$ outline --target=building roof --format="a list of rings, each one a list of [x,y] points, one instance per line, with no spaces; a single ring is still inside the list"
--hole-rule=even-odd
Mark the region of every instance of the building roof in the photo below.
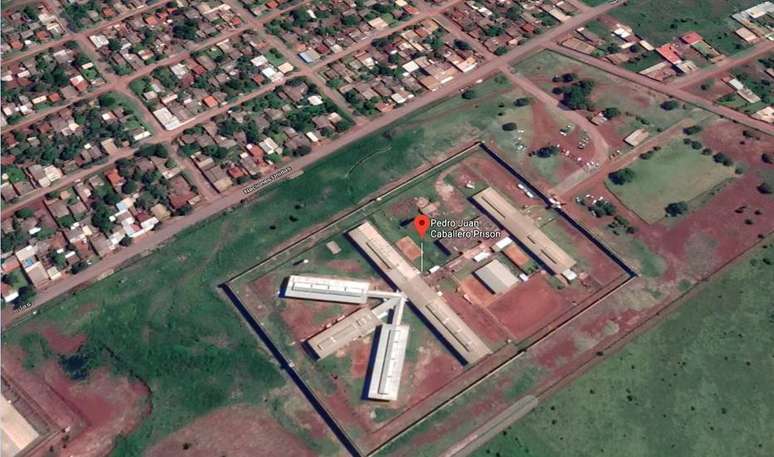
[[[474,272],[475,275],[494,293],[498,294],[506,291],[518,283],[518,278],[502,263],[496,259]]]
[[[367,301],[370,284],[364,281],[351,281],[317,277],[292,275],[288,280],[284,293],[286,297],[312,300],[327,301],[357,304],[363,304]]]
[[[685,42],[685,43],[689,45],[693,45],[702,41],[703,41],[703,37],[699,34],[696,32],[689,32],[681,36],[681,40]]]
[[[309,346],[320,359],[324,358],[334,353],[348,344],[373,332],[381,322],[377,316],[368,308],[364,307],[359,309],[311,338],[306,342]]]
[[[409,333],[409,327],[405,325],[384,324],[380,327],[374,359],[368,389],[368,398],[376,400],[397,400]]]
[[[419,271],[398,253],[369,222],[365,222],[349,232],[349,235],[373,262],[377,265],[396,287],[404,293],[423,317],[467,363],[474,363],[491,352],[485,344],[475,333],[422,278]]]
[[[682,59],[679,55],[676,48],[672,43],[668,43],[657,48],[656,52],[672,64],[676,64],[682,61]]]
[[[522,243],[528,249],[550,270],[556,274],[560,274],[564,271],[571,268],[576,264],[575,260],[553,241],[542,232],[531,218],[523,214],[493,188],[487,188],[473,196],[474,201],[481,206],[484,210]]]

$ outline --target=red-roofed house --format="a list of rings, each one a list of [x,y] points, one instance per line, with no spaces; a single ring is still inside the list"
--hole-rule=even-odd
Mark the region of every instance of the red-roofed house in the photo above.
[[[208,108],[212,108],[218,105],[218,102],[216,98],[211,95],[208,95],[202,99],[202,101]]]
[[[656,49],[656,51],[666,60],[673,64],[679,64],[682,60],[677,51],[676,47],[672,43],[668,43]]]
[[[703,37],[699,34],[696,32],[690,32],[681,36],[681,40],[687,44],[689,45],[693,45],[703,41]]]

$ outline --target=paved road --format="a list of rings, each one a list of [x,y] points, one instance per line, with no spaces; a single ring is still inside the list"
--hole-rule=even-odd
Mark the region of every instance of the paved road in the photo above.
[[[616,6],[608,4],[587,11],[501,56],[493,59],[480,66],[477,70],[460,76],[437,91],[423,94],[404,106],[387,113],[363,125],[357,125],[339,138],[319,147],[311,154],[294,160],[289,164],[295,172],[300,171],[348,144],[381,129],[404,116],[429,104],[453,94],[465,87],[497,71],[509,72],[512,61],[529,55],[543,48],[553,40],[586,22],[612,9]],[[4,328],[13,323],[17,319],[30,313],[37,307],[76,288],[92,282],[118,267],[127,260],[145,251],[157,248],[164,242],[182,230],[206,219],[230,207],[240,203],[244,198],[240,188],[234,188],[231,192],[225,193],[211,201],[202,202],[192,214],[166,222],[160,230],[147,234],[131,246],[123,249],[119,252],[100,261],[90,268],[78,274],[57,281],[39,292],[32,307],[23,312],[8,314],[3,321]],[[156,140],[172,139],[174,132],[163,132],[156,136]],[[224,113],[229,107],[222,107],[215,111]],[[202,115],[210,117],[215,114],[210,111]],[[247,94],[243,98],[248,99],[256,94]],[[186,125],[194,125],[193,121]]]
[[[752,118],[744,114],[722,106],[716,105],[711,102],[672,85],[662,83],[636,73],[632,72],[608,62],[565,48],[552,42],[547,47],[552,50],[578,61],[602,70],[608,73],[633,82],[681,101],[696,105],[709,111],[770,135],[774,135],[774,127],[764,122]]]

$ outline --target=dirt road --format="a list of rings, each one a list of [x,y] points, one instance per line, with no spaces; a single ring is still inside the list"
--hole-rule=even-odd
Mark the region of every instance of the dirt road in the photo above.
[[[736,66],[744,64],[752,60],[760,57],[764,54],[774,50],[774,41],[764,40],[755,45],[753,49],[745,51],[740,56],[726,58],[721,64],[705,67],[688,75],[673,80],[669,84],[676,87],[685,88],[708,79],[714,78]]]
[[[551,42],[546,48],[585,64],[595,67],[613,75],[667,95],[678,100],[698,106],[704,109],[770,135],[774,135],[774,127],[762,121],[757,120],[737,111],[713,103],[683,90],[678,87],[656,81],[642,75],[632,72],[608,62],[563,47]]]

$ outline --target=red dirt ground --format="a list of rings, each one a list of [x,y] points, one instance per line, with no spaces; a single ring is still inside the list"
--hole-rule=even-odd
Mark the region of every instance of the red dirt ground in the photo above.
[[[75,352],[86,340],[86,335],[81,335],[69,336],[62,334],[60,330],[54,326],[50,325],[40,330],[40,332],[48,342],[48,344],[53,351],[57,353],[64,354]]]
[[[421,251],[414,241],[408,236],[407,236],[400,239],[396,242],[396,246],[400,251],[409,261],[413,261],[421,255]]]
[[[482,307],[469,303],[461,296],[455,293],[445,293],[444,298],[449,305],[476,334],[493,350],[501,346],[509,336],[507,334],[489,312],[486,312]]]
[[[459,291],[470,298],[474,302],[484,307],[488,306],[497,298],[482,282],[472,275],[470,275],[461,280],[459,286]]]
[[[48,385],[86,421],[87,425],[83,432],[70,439],[62,453],[68,455],[90,457],[105,456],[113,446],[113,440],[120,434],[127,434],[134,429],[148,412],[149,405],[146,400],[149,393],[146,387],[141,383],[130,381],[126,378],[113,376],[107,368],[94,369],[85,382],[75,382],[68,378],[55,361],[51,360],[42,368],[42,375]]]
[[[452,214],[461,214],[467,206],[467,203],[464,196],[451,185],[445,181],[445,177],[454,171],[454,167],[439,174],[434,183],[434,188],[440,199],[443,203],[443,207]]]
[[[323,330],[326,323],[335,321],[339,317],[338,313],[333,317],[319,324],[315,316],[330,309],[342,309],[341,315],[349,314],[357,310],[357,306],[349,306],[323,302],[312,302],[307,300],[285,299],[286,308],[280,312],[282,319],[290,329],[293,339],[299,341],[305,340],[317,333]]]
[[[275,420],[266,414],[265,410],[243,405],[237,405],[219,409],[177,431],[154,446],[146,453],[146,457],[177,457],[183,455],[187,457],[274,457],[278,455],[305,457],[314,457],[315,453],[308,448],[300,439],[287,431]],[[188,448],[184,450],[185,443],[188,443]]]
[[[487,309],[500,320],[509,330],[515,342],[522,341],[542,328],[570,308],[570,303],[558,293],[547,281],[543,274],[533,276],[526,282],[521,282],[515,287],[506,293]]]

